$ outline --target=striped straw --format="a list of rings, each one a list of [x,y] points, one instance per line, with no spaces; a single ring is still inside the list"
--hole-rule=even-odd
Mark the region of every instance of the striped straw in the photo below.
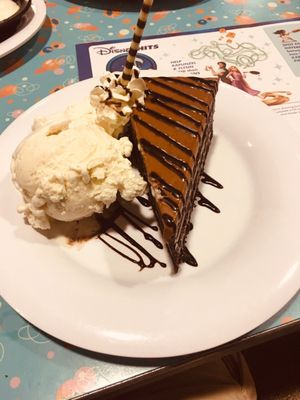
[[[129,51],[127,56],[126,63],[123,70],[120,82],[125,87],[131,79],[132,74],[132,70],[134,63],[137,51],[138,51],[140,42],[142,37],[145,26],[147,21],[148,15],[154,0],[143,0],[143,4],[139,14],[134,36],[133,36]]]

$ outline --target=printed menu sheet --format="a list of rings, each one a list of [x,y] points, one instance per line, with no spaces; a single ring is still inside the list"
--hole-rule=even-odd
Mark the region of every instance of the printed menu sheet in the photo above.
[[[142,70],[153,69],[163,71],[174,71],[202,76],[218,76],[223,82],[244,91],[270,107],[300,133],[300,20],[295,20],[271,24],[246,27],[223,28],[211,31],[203,31],[143,38],[135,62],[137,67]],[[116,41],[85,43],[76,45],[77,60],[80,80],[100,75],[104,71],[122,71],[130,44],[130,40],[126,41]]]

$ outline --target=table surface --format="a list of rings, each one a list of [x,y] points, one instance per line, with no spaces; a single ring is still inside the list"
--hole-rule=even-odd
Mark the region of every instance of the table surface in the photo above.
[[[178,369],[182,366],[189,366],[215,351],[170,360],[146,360],[124,359],[85,351],[60,342],[43,334],[17,314],[4,300],[0,298],[0,400],[7,400],[61,400],[72,399],[79,395],[89,398],[96,393],[105,395],[113,387],[122,387],[126,385],[125,381],[134,383],[142,379],[146,381],[151,376],[158,376],[165,371]],[[75,44],[95,41],[131,38],[140,2],[104,0],[91,1],[69,0],[49,1],[47,2],[47,17],[40,32],[21,48],[0,60],[0,108],[1,112],[0,133],[19,115],[33,104],[53,92],[78,81]],[[210,0],[204,1],[175,0],[171,1],[156,2],[145,31],[145,35],[158,35],[175,32],[183,32],[263,22],[268,22],[300,17],[300,7],[299,0]],[[258,328],[244,337],[222,347],[219,351],[230,351],[263,336],[268,338],[299,325],[300,319],[300,294],[298,294],[278,314]],[[108,5],[113,8],[113,12],[107,9]]]

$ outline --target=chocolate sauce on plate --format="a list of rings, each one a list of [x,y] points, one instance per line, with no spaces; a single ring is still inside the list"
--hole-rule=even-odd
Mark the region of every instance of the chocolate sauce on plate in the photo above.
[[[148,251],[136,240],[129,235],[125,230],[120,220],[121,217],[128,224],[132,226],[141,233],[144,239],[151,242],[159,249],[163,249],[163,244],[145,229],[158,231],[158,226],[147,223],[147,221],[131,211],[123,205],[119,204],[115,216],[107,219],[100,216],[102,231],[97,237],[112,250],[124,258],[139,266],[141,271],[145,268],[152,268],[156,265],[166,268],[166,264],[155,257]],[[220,209],[198,191],[197,190],[196,197],[197,205],[205,207],[216,213],[220,213]],[[192,266],[198,266],[197,261],[185,245],[183,253],[182,261]],[[205,173],[204,173],[201,178],[202,183],[214,186],[215,188],[222,189],[223,187],[220,183]],[[151,204],[150,200],[144,196],[140,196],[136,198],[143,207],[150,208]],[[173,220],[166,214],[163,216],[166,224],[173,225]],[[188,227],[188,231],[193,230],[193,225],[191,221]],[[170,190],[169,185],[165,184],[166,190]]]

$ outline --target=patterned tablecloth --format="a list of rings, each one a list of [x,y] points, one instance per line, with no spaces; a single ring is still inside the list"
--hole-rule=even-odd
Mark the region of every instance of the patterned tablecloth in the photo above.
[[[122,38],[130,39],[141,1],[126,0],[81,0],[48,0],[47,5],[47,17],[40,32],[23,47],[0,60],[0,110],[1,115],[0,126],[1,131],[31,105],[53,92],[78,81],[75,44],[87,42]],[[95,390],[138,375],[154,368],[148,366],[141,360],[126,361],[76,349],[45,336],[20,317],[4,300],[0,298],[0,400],[58,400],[73,399],[76,395],[89,393]],[[300,0],[210,0],[206,1],[178,0],[168,1],[157,1],[150,16],[150,20],[146,28],[145,35],[152,35],[199,30],[279,20],[285,20],[300,17]],[[298,295],[277,315],[258,329],[259,332],[283,325],[290,321],[300,318],[300,295]],[[111,6],[115,11],[106,10],[107,5]]]

